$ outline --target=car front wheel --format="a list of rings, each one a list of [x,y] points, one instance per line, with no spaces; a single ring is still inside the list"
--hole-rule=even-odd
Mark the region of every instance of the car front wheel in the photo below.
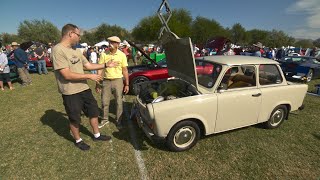
[[[281,124],[285,119],[287,115],[287,107],[284,105],[280,105],[276,107],[272,112],[268,121],[266,122],[265,123],[265,127],[269,129],[273,129],[279,127]]]
[[[170,131],[167,137],[166,142],[167,145],[170,150],[174,151],[179,152],[187,150],[191,148],[196,144],[200,137],[200,130],[199,126],[195,122],[187,120],[188,121],[183,121],[176,124]]]

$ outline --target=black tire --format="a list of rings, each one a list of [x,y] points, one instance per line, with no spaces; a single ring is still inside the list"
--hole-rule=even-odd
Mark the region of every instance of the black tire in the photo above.
[[[314,70],[310,69],[307,75],[307,77],[306,81],[309,82],[312,80],[313,76],[313,71]]]
[[[134,87],[134,85],[138,83],[145,82],[149,81],[149,79],[143,76],[138,76],[134,78],[133,78],[131,82],[130,83],[130,91],[132,94],[137,95],[138,92],[137,91]]]
[[[264,123],[265,127],[265,128],[269,129],[273,129],[279,127],[283,122],[286,119],[288,111],[287,107],[284,105],[279,105],[273,110],[268,121]]]
[[[166,139],[166,144],[168,148],[172,151],[179,152],[188,150],[194,146],[200,138],[200,129],[196,122],[195,122],[187,120],[178,123],[175,125],[173,127],[170,131]]]

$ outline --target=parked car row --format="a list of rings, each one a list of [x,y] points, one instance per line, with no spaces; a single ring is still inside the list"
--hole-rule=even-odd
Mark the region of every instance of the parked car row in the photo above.
[[[13,59],[8,59],[8,63],[10,70],[10,78],[12,81],[17,79],[19,77],[18,73],[17,68]],[[37,73],[38,71],[38,63],[36,58],[29,58],[28,67],[29,72],[32,72]],[[48,67],[52,67],[52,63],[48,57],[45,57],[46,65]]]
[[[311,80],[316,78],[320,78],[320,61],[314,57],[296,56],[287,56],[282,59],[278,61],[285,76],[289,80],[301,80],[306,82],[310,82]],[[135,85],[139,83],[148,81],[164,79],[171,77],[168,73],[167,63],[167,59],[165,58],[157,62],[153,61],[146,53],[141,53],[151,62],[146,64],[138,65],[128,67],[130,87],[130,91],[134,94],[138,94],[135,89]],[[200,66],[198,61],[196,61],[196,66],[197,72],[198,72],[204,69]],[[214,58],[218,56],[213,56]]]
[[[298,80],[302,81],[309,82],[313,79],[318,78],[320,78],[320,60],[314,57],[302,56],[287,56],[283,58],[279,60],[278,60],[286,78],[289,80]]]

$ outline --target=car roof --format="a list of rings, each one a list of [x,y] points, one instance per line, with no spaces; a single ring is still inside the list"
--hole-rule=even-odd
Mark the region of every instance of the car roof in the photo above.
[[[233,65],[258,64],[279,64],[277,61],[259,57],[251,56],[244,56],[240,55],[228,56],[219,55],[215,56],[206,56],[199,58],[196,59],[199,60],[205,60],[210,61],[216,63],[228,65]]]

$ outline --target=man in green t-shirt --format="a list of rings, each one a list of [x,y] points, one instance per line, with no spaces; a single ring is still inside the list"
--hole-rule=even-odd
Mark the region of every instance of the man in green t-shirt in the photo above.
[[[112,138],[109,136],[100,134],[98,127],[98,119],[99,111],[97,103],[87,83],[88,79],[98,82],[102,80],[101,76],[97,74],[84,74],[84,67],[88,70],[94,70],[103,69],[107,67],[113,67],[119,64],[115,62],[110,62],[103,64],[93,64],[88,61],[78,49],[71,48],[80,42],[80,31],[78,27],[72,24],[66,24],[62,29],[62,40],[52,49],[51,58],[52,59],[59,91],[62,95],[64,106],[70,122],[70,128],[74,138],[75,138],[75,145],[82,150],[89,150],[90,146],[84,142],[80,137],[79,130],[81,119],[81,111],[83,111],[85,115],[89,117],[91,126],[94,134],[93,141],[107,141]]]

